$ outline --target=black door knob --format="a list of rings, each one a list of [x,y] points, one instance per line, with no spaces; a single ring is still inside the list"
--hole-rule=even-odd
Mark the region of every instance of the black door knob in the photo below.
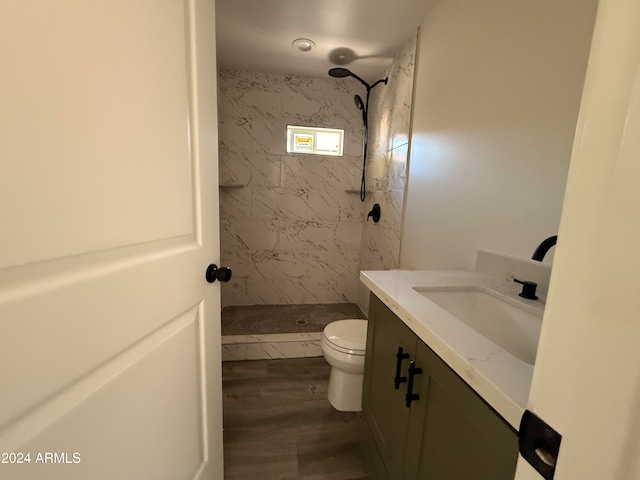
[[[212,283],[218,280],[222,282],[227,282],[231,279],[232,273],[231,269],[226,267],[218,267],[214,264],[210,264],[207,268],[205,276],[207,282]]]

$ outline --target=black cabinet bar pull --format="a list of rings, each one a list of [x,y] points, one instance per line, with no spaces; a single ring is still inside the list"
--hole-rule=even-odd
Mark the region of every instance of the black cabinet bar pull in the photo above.
[[[403,348],[398,346],[398,351],[396,355],[396,371],[394,379],[394,385],[396,390],[400,389],[400,384],[406,382],[407,378],[403,376],[400,376],[401,372],[401,368],[402,360],[409,358],[409,353],[403,353]]]
[[[422,374],[422,369],[415,366],[415,362],[411,361],[408,368],[409,376],[408,381],[407,392],[405,396],[406,402],[406,407],[410,408],[412,401],[419,399],[419,394],[413,392],[414,376],[418,374]]]

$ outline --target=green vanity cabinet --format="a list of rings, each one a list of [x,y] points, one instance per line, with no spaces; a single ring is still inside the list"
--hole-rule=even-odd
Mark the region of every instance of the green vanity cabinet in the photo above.
[[[392,312],[375,295],[371,295],[363,392],[363,440],[370,469],[375,479],[406,480],[513,480],[518,452],[517,433],[426,345]],[[414,370],[412,392],[417,397],[406,407],[408,387],[411,380],[409,370],[412,361]],[[401,365],[397,376],[397,364]]]
[[[405,407],[406,382],[400,383],[399,389],[395,389],[394,382],[397,362],[396,357],[399,348],[414,358],[417,341],[417,336],[383,304],[373,294],[371,298],[367,336],[367,350],[365,360],[365,370],[363,386],[363,415],[382,457],[383,462],[391,478],[402,478],[402,469],[404,462],[406,439],[411,410]],[[405,358],[400,364],[405,374],[408,362]]]

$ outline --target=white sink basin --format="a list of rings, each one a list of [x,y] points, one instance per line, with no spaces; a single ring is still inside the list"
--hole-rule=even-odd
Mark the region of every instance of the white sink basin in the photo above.
[[[529,364],[534,365],[542,318],[542,313],[515,300],[488,289],[477,287],[470,286],[466,287],[413,287],[413,289],[515,357]]]

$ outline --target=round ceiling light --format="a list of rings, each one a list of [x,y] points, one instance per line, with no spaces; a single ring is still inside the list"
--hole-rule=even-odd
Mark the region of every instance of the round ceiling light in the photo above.
[[[298,38],[292,42],[292,46],[296,48],[302,52],[308,52],[312,50],[316,45],[315,44],[312,40],[305,38]]]

